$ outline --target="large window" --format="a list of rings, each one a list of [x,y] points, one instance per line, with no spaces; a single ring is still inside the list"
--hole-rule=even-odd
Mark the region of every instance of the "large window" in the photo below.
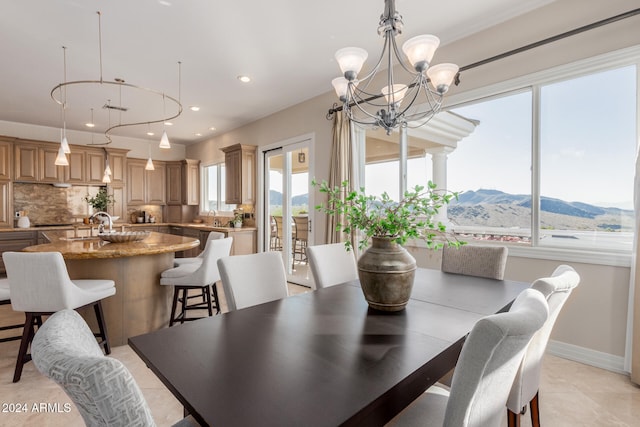
[[[602,250],[631,250],[633,238],[633,190],[636,144],[636,67],[628,66],[539,86],[533,86],[531,90],[452,109],[455,113],[478,121],[477,129],[471,135],[459,142],[458,147],[449,157],[448,189],[461,192],[460,200],[449,208],[448,213],[455,230],[468,238],[507,241],[540,246],[586,248]],[[535,122],[532,111],[539,111],[539,120]],[[539,152],[539,167],[533,160]],[[534,91],[539,91],[539,98],[531,96]],[[532,183],[539,182],[539,192]]]
[[[225,167],[224,163],[221,163],[203,167],[201,176],[202,184],[202,194],[200,208],[201,212],[218,211],[232,211],[235,207],[235,205],[227,205],[225,202]]]
[[[621,65],[571,77],[561,70],[533,76],[531,85],[514,85],[509,92],[506,83],[492,94],[487,91],[474,101],[459,102],[448,111],[476,126],[466,136],[461,138],[447,157],[447,189],[461,193],[459,199],[447,207],[451,228],[465,240],[502,241],[522,247],[568,248],[618,252],[630,252],[634,238],[634,214],[633,199],[638,131],[638,73],[635,65]],[[386,190],[393,199],[398,196],[399,161],[397,153],[381,162],[369,161],[370,142],[367,138],[366,183],[367,193],[375,194]],[[432,178],[428,144],[425,154],[407,160],[408,187]],[[439,143],[425,139],[426,144]],[[412,171],[423,175],[415,177]]]

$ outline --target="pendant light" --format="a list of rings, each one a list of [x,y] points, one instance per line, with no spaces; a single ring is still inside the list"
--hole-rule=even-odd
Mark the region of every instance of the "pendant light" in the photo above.
[[[68,141],[66,137],[66,105],[67,107],[66,100],[67,102],[66,95],[66,86],[63,91],[63,101],[61,105],[63,118],[63,130],[62,134],[61,145],[62,151],[66,154],[70,154],[70,147]],[[63,80],[66,84],[66,48],[67,47],[63,46]],[[69,165],[67,161],[65,165]]]
[[[148,145],[148,159],[145,168],[145,170],[155,170],[155,169],[151,156],[150,152],[150,148],[151,144],[149,142]]]
[[[163,122],[163,131],[160,142],[159,147],[159,148],[164,149],[170,149],[171,147],[166,131],[164,128],[165,124],[164,120]],[[165,108],[165,96],[163,93],[163,117],[167,116],[166,115]]]

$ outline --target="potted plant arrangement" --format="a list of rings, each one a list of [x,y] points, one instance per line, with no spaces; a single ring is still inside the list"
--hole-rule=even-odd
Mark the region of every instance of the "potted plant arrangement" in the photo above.
[[[358,249],[366,249],[358,261],[359,276],[364,295],[370,307],[383,311],[399,311],[404,309],[411,295],[416,267],[415,259],[401,246],[411,239],[420,239],[425,241],[427,248],[437,249],[445,245],[458,246],[463,243],[449,238],[444,224],[435,222],[434,218],[441,207],[457,197],[457,193],[436,190],[436,185],[429,180],[427,186],[415,186],[411,191],[406,191],[403,198],[398,201],[392,200],[385,191],[380,197],[365,194],[364,187],[356,191],[348,191],[348,182],[342,182],[340,186],[330,188],[326,181],[319,184],[315,180],[312,184],[328,197],[326,204],[317,205],[316,209],[337,218],[336,230],[350,235],[358,230]],[[347,250],[351,250],[351,242],[348,238],[345,243]]]
[[[112,205],[115,201],[112,195],[109,195],[105,187],[101,187],[95,196],[86,195],[83,200],[93,207],[94,212],[106,212],[109,205]]]
[[[241,228],[243,223],[243,214],[241,213],[235,213],[234,216],[233,222],[234,228]]]

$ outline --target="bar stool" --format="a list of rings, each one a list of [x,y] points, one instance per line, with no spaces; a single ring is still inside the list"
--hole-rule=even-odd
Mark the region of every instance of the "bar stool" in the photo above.
[[[0,305],[11,305],[10,296],[9,284],[8,279],[0,279]],[[23,328],[25,324],[13,324],[15,325],[0,326],[0,331],[4,331],[9,330]],[[21,339],[22,334],[15,336],[0,338],[0,342],[5,342],[17,340]]]
[[[23,365],[32,359],[28,349],[35,333],[35,326],[41,327],[42,323],[42,317],[64,309],[76,309],[93,305],[100,333],[94,334],[100,341],[106,354],[110,354],[110,347],[101,303],[102,299],[114,295],[116,291],[114,281],[101,279],[71,280],[62,256],[59,252],[28,253],[23,252],[6,252],[2,254],[11,290],[11,305],[15,311],[24,311],[26,318],[13,379],[14,383],[20,381]]]
[[[195,257],[174,258],[174,265],[175,267],[186,264],[193,263],[202,263],[204,251]],[[205,248],[207,243],[211,240],[223,239],[225,236],[225,234],[220,232],[211,231],[207,237],[207,241],[205,244]]]
[[[202,317],[187,317],[187,310],[195,310],[208,309],[208,316],[213,316],[212,307],[216,307],[216,314],[220,313],[220,307],[217,290],[216,283],[220,278],[217,265],[218,259],[229,255],[233,239],[230,237],[222,239],[212,239],[208,241],[202,254],[202,262],[187,263],[165,271],[161,274],[160,285],[174,285],[174,292],[171,313],[169,323],[170,328],[177,321],[184,322],[198,319]],[[204,302],[189,304],[189,298],[200,298],[200,294],[189,297],[188,292],[193,289],[202,290],[204,297]],[[182,308],[177,316],[176,312],[178,302]],[[211,298],[213,292],[213,303]]]

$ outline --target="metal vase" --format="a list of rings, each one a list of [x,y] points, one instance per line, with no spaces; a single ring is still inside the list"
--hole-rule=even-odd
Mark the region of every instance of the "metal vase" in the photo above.
[[[361,286],[366,300],[371,308],[382,311],[400,311],[404,309],[410,298],[415,276],[416,262],[412,255],[404,248],[390,238],[380,237],[372,237],[372,245],[362,255],[358,261],[358,269]]]

